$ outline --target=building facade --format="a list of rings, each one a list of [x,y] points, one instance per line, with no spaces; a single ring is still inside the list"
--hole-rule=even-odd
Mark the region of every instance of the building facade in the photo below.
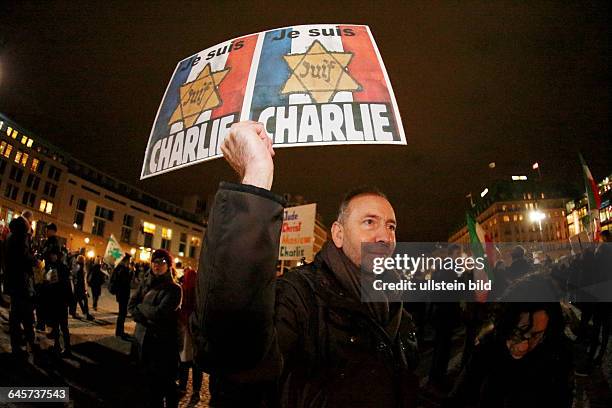
[[[161,199],[127,184],[66,153],[4,116],[0,113],[0,221],[6,225],[26,208],[34,213],[34,240],[41,239],[46,224],[55,223],[58,228],[58,235],[70,251],[85,248],[89,257],[104,255],[109,238],[112,234],[125,252],[130,252],[138,260],[149,261],[151,251],[157,248],[166,248],[179,260],[186,265],[197,265],[205,228],[204,219],[168,201]]]
[[[579,198],[566,202],[567,221],[570,237],[577,236],[586,231],[588,223],[588,201],[585,192]],[[612,230],[612,175],[610,175],[598,183],[599,192],[601,197],[601,204],[599,211],[601,230]]]
[[[494,242],[551,242],[567,240],[569,236],[565,204],[573,192],[565,186],[551,185],[525,180],[516,181],[499,181],[486,190],[486,194],[475,202],[473,208],[478,222]],[[465,223],[449,237],[449,243],[469,243],[469,236]]]

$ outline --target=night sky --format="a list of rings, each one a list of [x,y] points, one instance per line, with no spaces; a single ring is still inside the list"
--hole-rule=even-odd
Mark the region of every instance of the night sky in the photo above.
[[[142,159],[156,111],[177,62],[208,47],[240,35],[296,24],[321,23],[369,24],[385,63],[396,95],[408,141],[408,146],[378,146],[285,148],[277,150],[274,191],[300,194],[317,203],[328,226],[344,191],[360,184],[373,184],[387,192],[399,218],[398,239],[409,241],[445,240],[463,219],[467,192],[476,195],[495,178],[508,178],[513,174],[534,175],[530,165],[538,160],[544,180],[582,183],[577,153],[580,149],[598,180],[612,172],[612,142],[609,119],[609,2],[576,4],[539,2],[533,4],[481,2],[407,5],[387,2],[263,2],[252,3],[228,1],[210,2],[0,2],[0,112],[79,158],[131,184],[179,204],[187,193],[211,194],[220,180],[236,180],[224,160],[214,160],[139,182]],[[494,161],[498,165],[492,171],[487,164]]]

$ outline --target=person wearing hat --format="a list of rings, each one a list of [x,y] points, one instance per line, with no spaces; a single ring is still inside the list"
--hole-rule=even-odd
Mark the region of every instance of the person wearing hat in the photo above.
[[[178,368],[178,313],[181,303],[182,294],[180,286],[174,281],[172,257],[168,251],[163,249],[159,249],[153,252],[151,259],[151,273],[143,280],[130,300],[128,309],[136,323],[134,346],[137,358],[143,370],[147,386],[145,397],[147,401],[147,406],[164,406],[164,399],[167,407],[178,407],[178,395],[175,381]]]

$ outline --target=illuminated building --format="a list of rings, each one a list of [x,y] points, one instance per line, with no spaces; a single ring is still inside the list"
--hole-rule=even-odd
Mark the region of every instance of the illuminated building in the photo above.
[[[139,260],[148,261],[152,249],[165,248],[185,264],[196,265],[205,229],[204,218],[187,211],[173,203],[154,196],[125,183],[70,155],[0,114],[0,218],[6,225],[25,208],[32,210],[36,221],[35,240],[40,240],[43,235],[45,225],[52,222],[58,226],[58,235],[70,250],[86,248],[87,254],[96,256],[103,255],[111,234],[116,238],[125,252],[130,252]]]
[[[482,196],[474,200],[474,211],[478,222],[494,242],[535,242],[542,241],[547,242],[568,240],[569,235],[567,226],[565,202],[576,193],[565,186],[548,184],[529,180],[523,179],[518,179],[510,181],[498,181],[483,192]],[[469,237],[465,223],[450,236],[449,242],[458,243],[469,243]],[[534,222],[534,215],[539,215],[539,222]]]
[[[584,192],[579,198],[566,202],[567,221],[570,237],[577,235],[586,230],[584,226],[588,224],[588,206],[586,192]],[[598,185],[601,198],[600,216],[601,230],[612,230],[612,174],[602,180]]]

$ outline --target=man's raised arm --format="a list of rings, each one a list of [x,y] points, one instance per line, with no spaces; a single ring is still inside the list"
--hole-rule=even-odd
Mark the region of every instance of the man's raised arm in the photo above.
[[[197,307],[192,319],[192,325],[196,335],[196,350],[197,358],[207,371],[228,373],[255,368],[269,351],[274,348],[274,284],[283,211],[282,199],[270,192],[273,178],[273,151],[270,139],[261,124],[254,122],[242,122],[233,125],[222,146],[224,157],[241,177],[242,184],[221,183],[211,210],[199,264]]]

